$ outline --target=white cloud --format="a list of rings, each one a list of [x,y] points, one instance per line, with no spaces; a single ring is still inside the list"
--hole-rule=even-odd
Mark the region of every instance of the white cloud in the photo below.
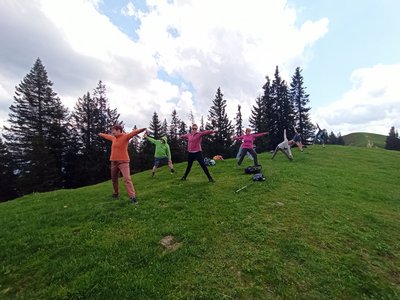
[[[358,69],[353,72],[350,79],[353,84],[352,89],[344,94],[341,99],[327,106],[317,110],[314,118],[320,124],[328,129],[328,131],[339,132],[343,135],[352,132],[372,132],[387,135],[391,126],[400,127],[400,86],[397,80],[400,76],[400,64],[392,65],[384,65],[380,64],[369,68]]]
[[[98,11],[100,0],[33,0],[19,6],[8,0],[0,13],[0,37],[5,45],[2,49],[5,59],[0,59],[0,78],[7,77],[17,85],[28,72],[37,57],[41,58],[60,98],[72,108],[73,100],[94,89],[100,79],[106,86],[112,108],[117,108],[127,126],[148,126],[154,111],[158,112],[161,120],[165,118],[169,121],[172,110],[176,108],[179,116],[187,121],[191,110],[199,123],[202,115],[206,118],[217,88],[220,87],[229,104],[227,109],[232,119],[240,102],[245,123],[267,75],[272,76],[277,64],[283,77],[291,76],[297,66],[305,64],[308,49],[327,32],[328,20],[322,19],[314,22],[308,21],[298,28],[295,24],[296,11],[288,6],[286,0],[216,1],[212,0],[188,1],[147,0],[148,10],[140,11],[132,3],[121,9],[121,14],[139,19],[141,25],[136,31],[139,38],[134,42]],[[159,69],[165,70],[169,75],[181,78],[190,86],[166,81],[156,77]],[[9,86],[3,85],[9,95],[15,92]]]

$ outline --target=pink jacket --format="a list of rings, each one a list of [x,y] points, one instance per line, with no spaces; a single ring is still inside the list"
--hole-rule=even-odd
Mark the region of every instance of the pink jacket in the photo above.
[[[214,133],[216,131],[210,130],[206,130],[198,132],[186,134],[179,137],[181,139],[187,139],[188,141],[188,152],[194,153],[197,152],[202,151],[201,145],[202,137],[202,136]]]
[[[234,137],[233,140],[243,140],[242,145],[242,149],[253,149],[253,143],[255,139],[255,138],[268,134],[268,132],[264,132],[264,133],[245,134],[245,135]]]

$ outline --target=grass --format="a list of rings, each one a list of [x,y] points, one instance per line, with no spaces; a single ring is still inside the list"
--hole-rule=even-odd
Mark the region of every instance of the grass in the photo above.
[[[267,181],[254,183],[242,170],[251,162],[246,158],[242,168],[237,168],[234,160],[219,161],[210,170],[217,182],[211,185],[196,163],[186,182],[179,181],[186,164],[175,164],[176,174],[172,175],[163,166],[153,179],[149,171],[132,175],[140,204],[130,205],[123,185],[119,201],[111,199],[111,182],[107,182],[74,190],[62,190],[46,193],[29,195],[0,205],[0,262],[0,298],[5,299],[400,299],[400,213],[399,168],[400,152],[364,148],[329,145],[325,148],[311,145],[303,154],[294,148],[294,161],[290,162],[280,153],[271,161],[269,152],[258,155]],[[159,243],[167,236],[172,236],[174,245],[169,249]],[[234,192],[247,185],[241,192]]]
[[[386,139],[387,137],[383,135],[370,133],[360,132],[356,133],[353,133],[343,136],[346,145],[362,147],[375,148],[373,147],[383,148],[385,147]]]

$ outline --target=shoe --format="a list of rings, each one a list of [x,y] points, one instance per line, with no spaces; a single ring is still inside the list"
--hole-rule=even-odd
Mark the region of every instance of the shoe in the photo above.
[[[209,182],[211,183],[215,183],[214,179],[213,178],[209,178]]]
[[[156,172],[152,172],[152,177],[154,177],[155,173]]]
[[[133,196],[130,198],[130,202],[133,204],[137,204],[137,200],[135,196]]]
[[[172,174],[176,171],[174,169],[171,169],[171,174]]]
[[[179,180],[183,181],[186,181],[186,177],[183,177]]]
[[[118,198],[119,196],[119,194],[117,193],[113,193],[112,196],[112,198]]]

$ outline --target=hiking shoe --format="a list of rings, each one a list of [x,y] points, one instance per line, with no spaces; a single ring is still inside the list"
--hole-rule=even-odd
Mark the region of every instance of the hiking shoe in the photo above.
[[[174,169],[171,169],[171,174],[172,174],[176,171]]]
[[[137,200],[135,196],[131,196],[133,197],[130,197],[130,202],[133,204],[137,204]]]
[[[112,198],[118,198],[119,196],[119,194],[117,193],[113,193],[112,196]]]

